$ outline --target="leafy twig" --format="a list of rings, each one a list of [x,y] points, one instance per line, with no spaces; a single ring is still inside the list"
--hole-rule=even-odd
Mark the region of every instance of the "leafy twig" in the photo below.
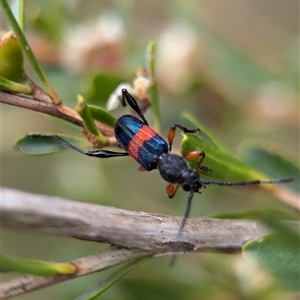
[[[22,30],[11,11],[9,6],[6,0],[0,0],[0,3],[8,19],[10,24],[14,31],[14,32],[18,38],[20,44],[29,61],[44,85],[45,85],[55,104],[60,104],[61,100],[49,82],[44,72],[38,62],[29,44],[28,43]]]
[[[27,276],[21,276],[8,281],[1,284],[0,295],[0,299],[7,299],[33,291],[65,281],[76,278],[112,267],[116,265],[136,259],[149,256],[148,252],[120,249],[114,247],[110,247],[99,253],[72,261],[71,263],[77,266],[78,272],[74,275],[66,275],[46,277]]]
[[[45,101],[41,101],[23,96],[19,95],[12,94],[0,91],[0,102],[15,106],[20,107],[39,112],[59,118],[76,125],[84,128],[84,124],[80,116],[72,109],[62,104],[56,106],[53,102]],[[104,135],[108,137],[108,144],[106,145],[113,146],[118,145],[114,136],[113,128],[102,123],[96,122],[98,128]],[[47,94],[40,89],[35,91],[39,94],[39,99],[43,98]]]

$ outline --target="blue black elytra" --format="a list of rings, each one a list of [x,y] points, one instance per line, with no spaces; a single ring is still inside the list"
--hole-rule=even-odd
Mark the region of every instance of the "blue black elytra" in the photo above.
[[[119,118],[114,126],[115,135],[120,146],[133,158],[147,171],[150,171],[157,168],[157,158],[163,153],[168,153],[168,146],[165,140],[161,137],[147,125],[135,117],[131,115],[125,115]]]

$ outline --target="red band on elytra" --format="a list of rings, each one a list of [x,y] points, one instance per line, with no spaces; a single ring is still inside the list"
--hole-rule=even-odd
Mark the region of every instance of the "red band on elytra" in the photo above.
[[[135,159],[136,160],[138,159],[139,151],[143,144],[145,142],[149,140],[150,140],[157,135],[149,126],[145,125],[143,127],[139,129],[135,135],[133,137],[128,146],[128,150],[127,150],[131,157]]]

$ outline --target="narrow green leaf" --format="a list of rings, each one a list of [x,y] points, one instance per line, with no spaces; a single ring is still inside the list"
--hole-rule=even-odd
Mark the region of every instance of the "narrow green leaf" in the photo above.
[[[43,155],[55,153],[68,149],[67,147],[57,142],[53,137],[57,134],[49,133],[32,133],[18,140],[15,144],[15,149],[22,152],[26,154],[35,155]],[[60,137],[66,140],[72,144],[78,147],[82,147],[87,145],[86,139],[79,138],[67,135],[58,134]]]
[[[109,288],[118,281],[125,275],[134,268],[148,259],[150,258],[148,257],[144,258],[142,258],[136,259],[128,263],[109,275],[109,276],[91,289],[76,299],[77,300],[90,300],[95,299],[100,295],[102,294]]]
[[[264,216],[268,216],[276,220],[293,220],[295,221],[299,219],[298,214],[293,211],[285,209],[273,208],[258,208],[260,209],[245,210],[226,213],[209,215],[211,216],[208,216],[213,218],[228,219],[264,219]]]
[[[0,263],[1,261],[0,270],[2,272],[19,272],[27,274],[32,274],[38,276],[53,276],[59,274],[74,274],[76,271],[76,267],[69,263],[55,263],[38,260],[17,258],[0,253]]]
[[[19,0],[18,3],[19,4],[18,7],[18,21],[23,32],[25,31],[25,4],[25,0]]]
[[[88,105],[92,118],[100,122],[109,126],[113,127],[116,121],[116,118],[104,109],[100,107],[91,105]]]
[[[299,248],[297,249],[290,247],[284,242],[278,234],[273,233],[264,236],[264,237],[251,240],[244,245],[242,251],[243,251],[243,255],[246,259],[250,257],[255,259],[261,267],[273,274],[278,281],[283,287],[294,290],[299,290],[300,288],[299,281],[300,283],[300,275],[299,277],[300,269],[300,261]]]
[[[212,170],[212,172],[199,171],[203,177],[209,177],[215,179],[220,179],[224,181],[240,181],[263,180],[282,178],[288,178],[291,182],[293,175],[289,174],[285,176],[276,176],[276,174],[272,174],[268,177],[264,173],[255,168],[267,162],[266,161],[262,161],[255,163],[247,164],[246,162],[239,160],[231,155],[224,145],[206,128],[192,116],[186,113],[185,116],[198,127],[202,128],[200,135],[183,134],[183,139],[181,145],[181,152],[183,156],[192,151],[201,150],[205,152],[205,159],[202,166],[206,166]],[[275,185],[271,184],[262,184],[264,185],[259,185],[259,187],[270,192],[276,191]],[[196,164],[199,160],[190,161],[191,168],[195,168]]]
[[[246,162],[250,165],[255,165],[257,169],[266,174],[270,176],[278,178],[293,177],[294,180],[289,186],[293,188],[294,190],[299,192],[300,170],[298,163],[286,153],[282,147],[268,141],[259,139],[246,139],[239,145],[238,150],[238,154],[241,159]]]
[[[9,5],[8,5],[6,0],[0,0],[1,5],[3,8],[3,10],[7,17],[10,23],[10,24],[14,31],[19,41],[21,47],[40,79],[47,89],[49,93],[52,97],[55,104],[60,104],[61,100],[54,90],[52,86],[50,84],[46,76],[38,62],[28,42],[25,37],[24,33],[23,33],[21,28],[15,18],[10,9]]]
[[[95,123],[88,106],[86,103],[86,102],[82,96],[80,95],[78,95],[78,104],[76,108],[75,109],[77,113],[81,116],[84,122],[86,127],[90,132],[96,136],[98,136],[100,133]]]
[[[181,115],[193,124],[195,128],[199,128],[201,131],[201,138],[213,146],[217,147],[220,150],[226,153],[230,154],[230,152],[224,143],[210,130],[194,116],[190,113],[188,111],[184,111]]]
[[[20,27],[24,33],[25,15],[24,7],[25,3],[24,4],[25,0],[16,0],[11,2],[11,8],[12,12],[14,15],[20,26]]]
[[[258,209],[236,212],[227,213],[223,214],[211,215],[210,217],[226,219],[254,219],[259,220],[265,224],[269,228],[275,231],[284,243],[295,249],[298,249],[300,245],[299,226],[299,222],[293,222],[289,223],[286,221],[299,221],[299,217],[298,214],[289,210],[270,208],[261,208],[263,209]]]
[[[107,145],[107,143],[108,139],[101,133],[95,123],[90,110],[86,102],[82,96],[78,94],[78,104],[76,108],[75,109],[80,116],[81,116],[88,131],[94,135],[97,139],[97,140],[94,144],[100,147],[103,146]]]
[[[209,177],[218,179],[231,180],[244,180],[263,179],[267,178],[262,174],[248,166],[244,163],[238,160],[229,154],[225,152],[220,150],[215,144],[213,145],[205,140],[194,134],[183,134],[183,139],[181,145],[181,153],[184,155],[192,151],[197,150],[201,150],[205,152],[205,160],[202,164],[212,169],[212,172],[201,172],[202,176]],[[196,162],[191,162],[191,166],[195,167]]]
[[[0,90],[14,92],[16,93],[31,94],[33,93],[33,89],[31,85],[28,83],[23,83],[25,84],[15,82],[7,79],[3,77],[0,74]]]
[[[112,92],[116,89],[119,84],[126,81],[125,78],[113,76],[109,74],[99,73],[90,75],[84,79],[84,89],[83,87],[85,97],[89,103],[97,105],[105,105]]]
[[[157,88],[157,84],[155,74],[155,46],[156,46],[154,41],[149,41],[146,53],[146,57],[148,64],[148,71],[150,75],[153,82],[150,87],[149,89],[149,93],[151,98],[151,102],[153,114],[154,127],[157,132],[160,133],[161,131],[161,116],[159,106],[159,98]]]

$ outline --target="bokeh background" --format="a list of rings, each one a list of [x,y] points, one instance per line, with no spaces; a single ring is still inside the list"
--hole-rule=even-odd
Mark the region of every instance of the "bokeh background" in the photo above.
[[[265,142],[294,163],[299,165],[299,4],[298,0],[282,1],[278,0],[142,1],[30,1],[26,2],[26,35],[53,86],[67,106],[76,107],[76,94],[81,93],[93,103],[104,103],[119,82],[132,82],[138,68],[145,64],[145,50],[150,39],[157,42],[156,72],[164,134],[174,122],[192,127],[182,116],[183,111],[190,112],[214,132],[235,155],[241,146],[252,138]],[[165,193],[165,185],[156,171],[139,173],[137,163],[131,159],[97,160],[69,151],[54,155],[35,157],[15,152],[13,146],[17,139],[31,131],[47,131],[81,136],[79,129],[54,118],[15,107],[0,104],[1,120],[1,185],[31,192],[59,196],[74,200],[91,202],[132,210],[175,215],[183,215],[187,195],[181,191],[170,201]],[[169,256],[152,259],[131,272],[103,295],[102,299],[265,299],[263,291],[269,284],[268,278],[252,266],[246,265],[239,255],[197,254],[181,256],[173,268],[168,267]],[[31,233],[2,230],[1,248],[3,252],[22,257],[59,261],[67,261],[99,251],[104,245]],[[241,188],[237,189],[211,186],[200,195],[195,195],[191,217],[262,207],[283,207],[282,203],[268,194]],[[108,271],[78,279],[23,296],[17,299],[73,299],[104,278]],[[275,289],[272,293],[272,299],[296,299],[294,294]],[[28,63],[26,69],[32,79],[39,82]],[[8,29],[5,18],[1,16],[1,29]],[[180,139],[179,133],[174,146],[179,149]],[[152,122],[151,108],[145,115]],[[122,107],[115,112],[117,116],[125,112]]]

